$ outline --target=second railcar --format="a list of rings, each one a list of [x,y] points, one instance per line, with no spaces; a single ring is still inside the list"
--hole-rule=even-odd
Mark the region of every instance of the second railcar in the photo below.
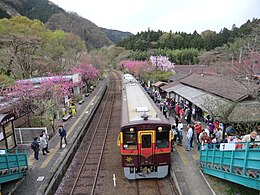
[[[123,76],[122,99],[122,104],[121,127],[118,143],[120,147],[122,163],[125,176],[129,179],[158,178],[164,178],[168,173],[170,166],[170,159],[172,134],[170,122],[162,115],[159,109],[151,99],[147,93],[132,75],[126,74]]]

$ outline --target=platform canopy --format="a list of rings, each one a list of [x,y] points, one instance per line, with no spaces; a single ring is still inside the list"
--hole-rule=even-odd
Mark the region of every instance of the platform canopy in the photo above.
[[[12,120],[14,120],[15,117],[14,114],[10,113],[8,114],[0,114],[0,124],[1,126],[8,122]]]
[[[167,92],[173,92],[191,102],[205,111],[213,114],[216,116],[222,117],[224,115],[229,112],[228,118],[230,122],[255,122],[259,121],[260,111],[260,103],[254,100],[243,100],[239,102],[236,101],[234,102],[218,96],[203,90],[182,84],[177,85],[164,90]],[[231,113],[230,111],[231,108]]]

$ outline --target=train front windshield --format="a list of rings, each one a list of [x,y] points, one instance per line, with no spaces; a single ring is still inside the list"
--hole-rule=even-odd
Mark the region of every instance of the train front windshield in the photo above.
[[[137,149],[137,130],[134,128],[127,128],[129,129],[124,129],[123,132],[123,145],[124,149]]]
[[[142,135],[142,148],[150,148],[152,144],[151,141],[151,135]]]
[[[156,132],[156,148],[168,148],[169,146],[169,140],[170,132],[168,127],[157,127]]]

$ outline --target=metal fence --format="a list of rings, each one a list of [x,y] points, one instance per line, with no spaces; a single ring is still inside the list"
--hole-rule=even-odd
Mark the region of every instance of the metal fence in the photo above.
[[[47,127],[38,127],[40,128],[35,127],[33,128],[15,128],[15,135],[17,144],[25,144],[30,143],[32,142],[34,137],[39,137],[42,131],[45,130],[48,135],[48,131]]]

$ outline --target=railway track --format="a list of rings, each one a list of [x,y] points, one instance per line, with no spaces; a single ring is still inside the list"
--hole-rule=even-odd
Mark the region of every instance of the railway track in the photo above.
[[[79,149],[72,162],[63,180],[55,194],[94,194],[98,182],[97,182],[105,147],[109,127],[114,103],[115,95],[116,82],[120,78],[115,72],[109,72],[111,78],[109,84],[108,89],[91,123]]]
[[[121,75],[114,72],[110,72],[110,79],[107,92],[89,126],[85,136],[82,141],[80,146],[58,189],[54,195],[75,194],[101,194],[108,195],[123,194],[127,195],[133,194],[146,195],[144,194],[156,195],[177,194],[175,186],[170,179],[170,176],[164,179],[138,180],[134,181],[128,180],[124,177],[121,162],[121,158],[119,149],[116,145],[117,136],[120,128],[121,104]],[[116,187],[113,183],[113,175],[116,175]]]
[[[136,188],[136,194],[139,195],[143,195],[147,194],[152,195],[170,195],[168,194],[174,195],[178,195],[178,192],[176,188],[174,183],[171,181],[170,177],[166,177],[168,178],[160,179],[155,179],[139,180],[135,180]]]

